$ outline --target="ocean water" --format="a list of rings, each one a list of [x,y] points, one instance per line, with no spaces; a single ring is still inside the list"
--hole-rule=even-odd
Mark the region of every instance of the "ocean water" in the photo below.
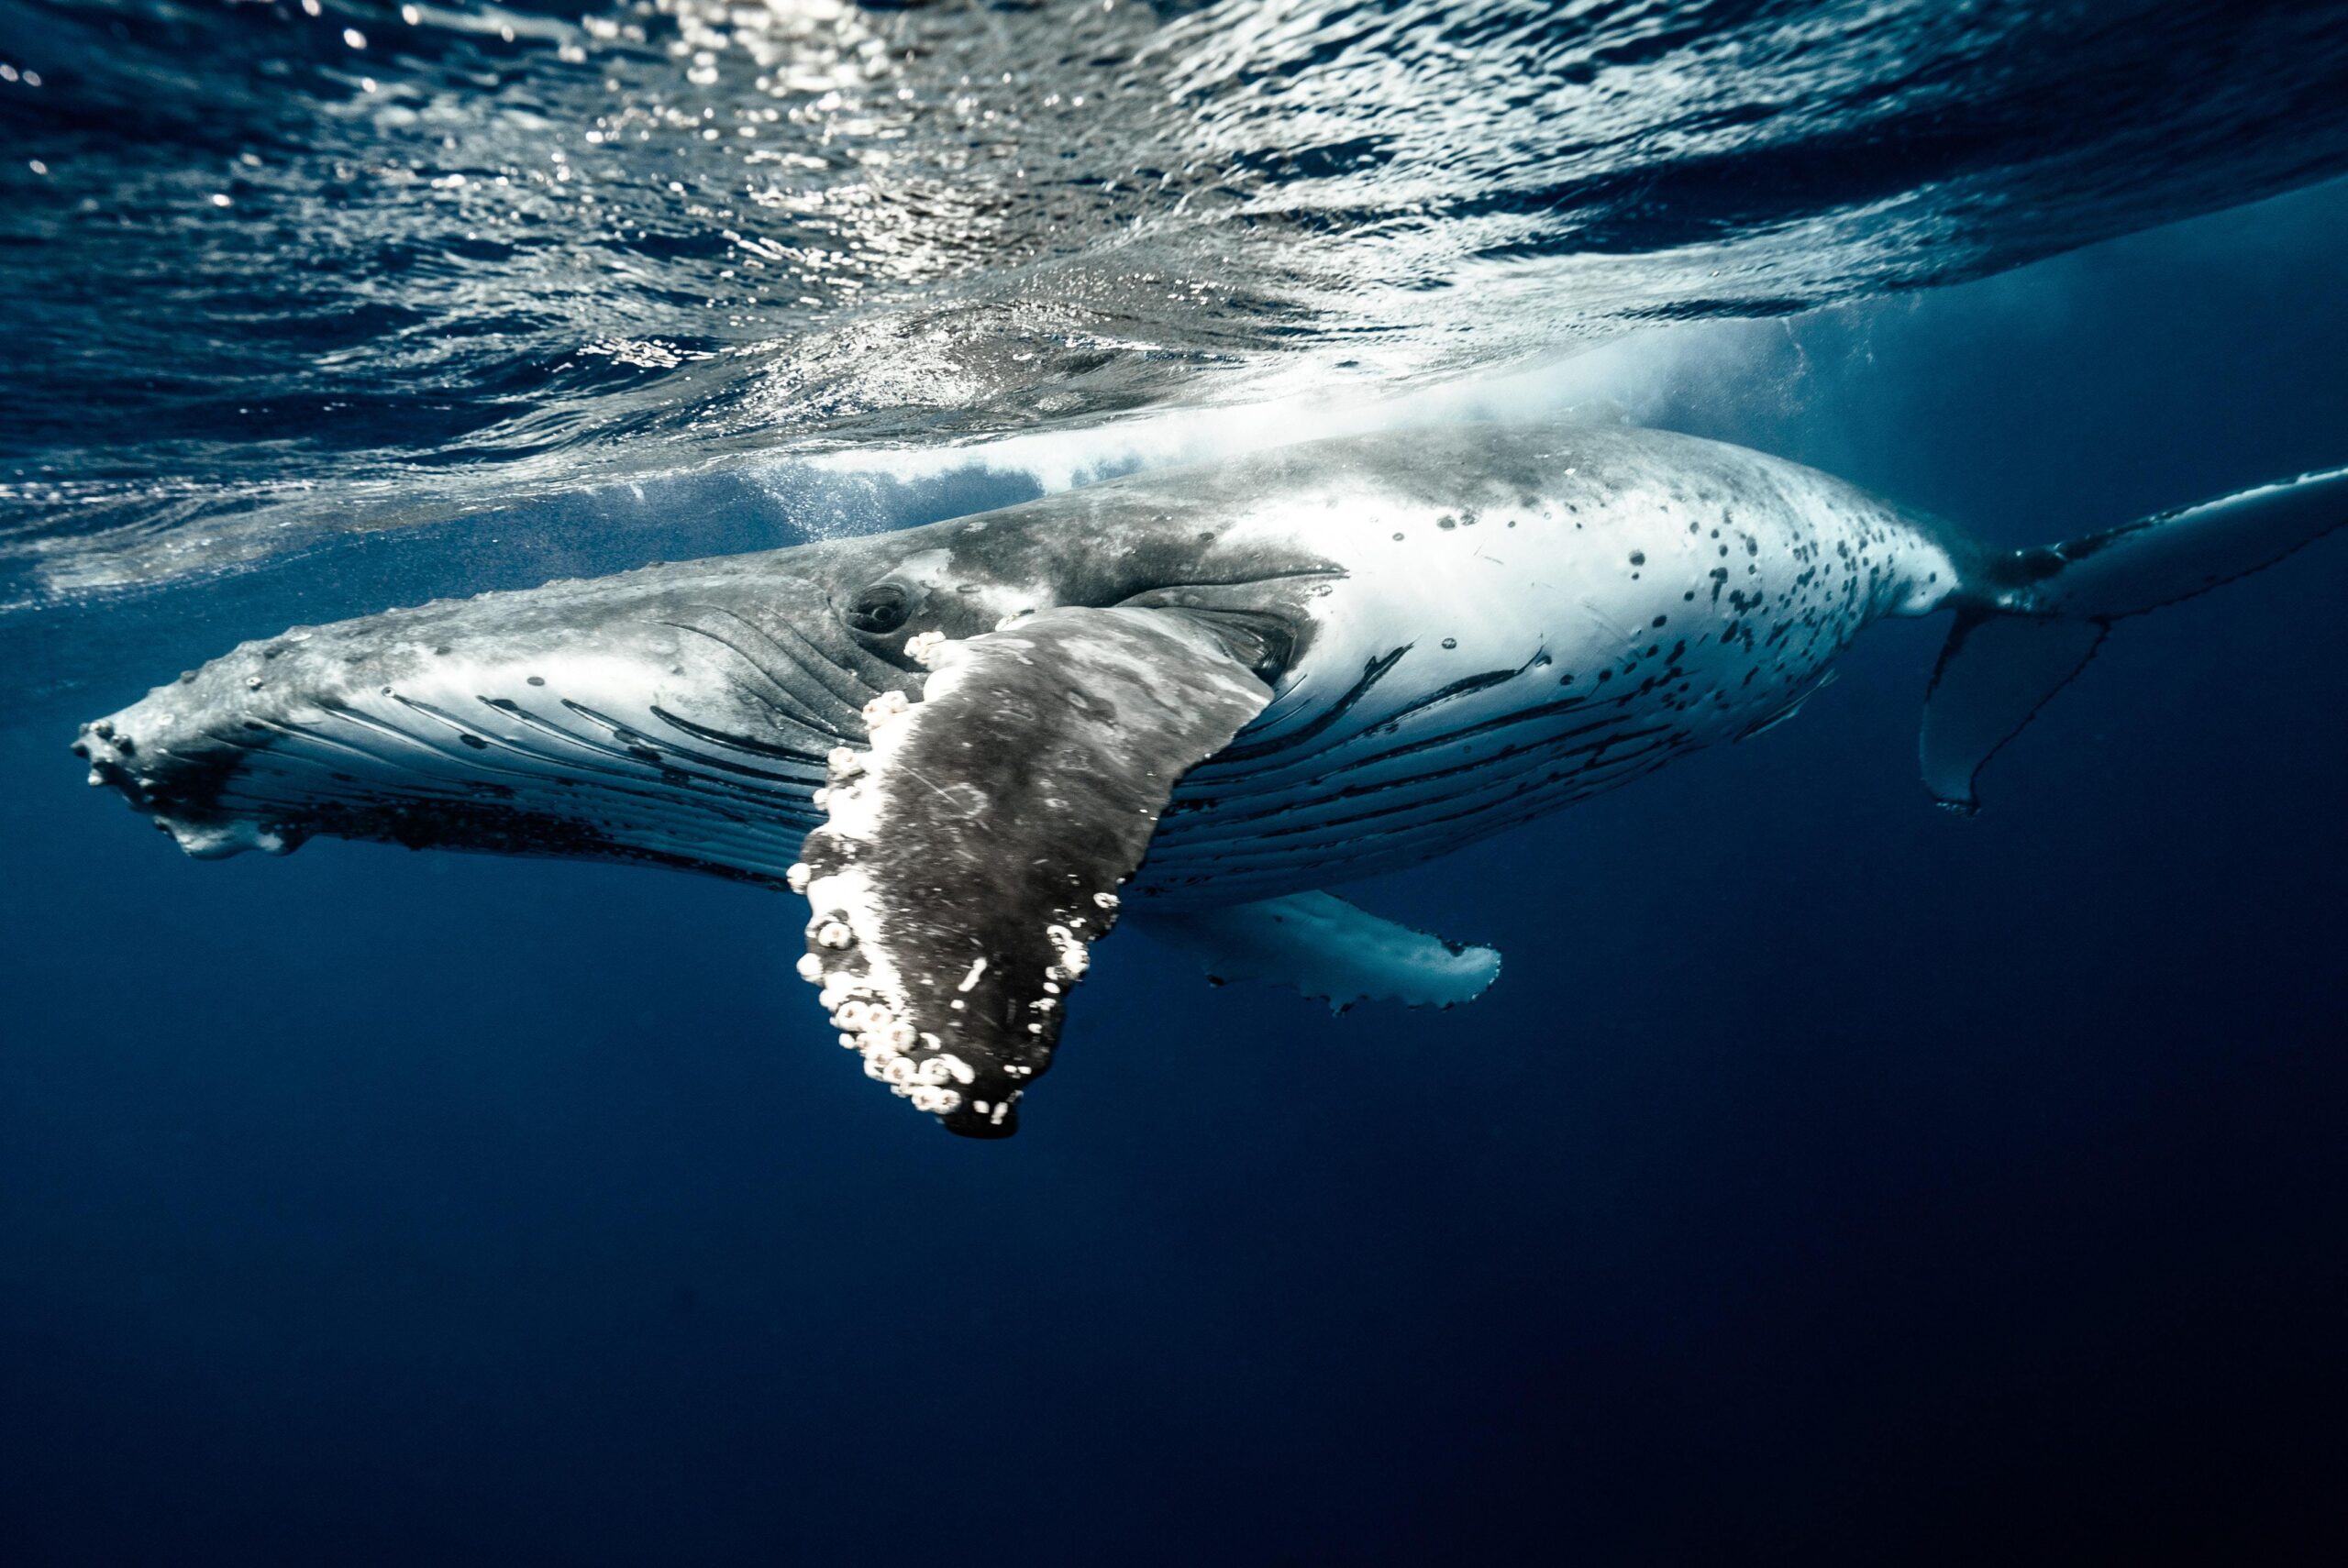
[[[1348,897],[1509,956],[1488,998],[1433,1015],[1213,988],[1135,933],[1102,949],[1049,1084],[1010,1143],[950,1140],[849,1072],[793,974],[801,914],[770,893],[656,871],[315,843],[292,857],[195,864],[80,778],[72,726],[248,635],[426,598],[929,521],[1106,474],[1330,430],[1548,410],[1685,429],[1798,458],[2021,546],[2348,458],[2348,8],[2324,6],[1669,4],[432,6],[0,0],[0,1558],[11,1562],[1638,1562],[2337,1560],[2348,1293],[2348,1062],[2342,1062],[2348,547],[2338,539],[2122,632],[1988,776],[1979,819],[1935,812],[1915,779],[1914,734],[1939,624],[1877,627],[1796,723]]]

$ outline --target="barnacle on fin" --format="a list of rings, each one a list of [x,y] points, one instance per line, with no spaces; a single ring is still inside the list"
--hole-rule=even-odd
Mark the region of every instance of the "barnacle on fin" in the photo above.
[[[932,669],[918,701],[892,690],[865,705],[870,749],[833,759],[819,801],[826,812],[788,879],[811,900],[810,952],[841,1040],[860,1054],[867,1075],[966,1136],[1009,1136],[1026,1088],[1049,1066],[1066,1011],[1061,998],[1091,967],[1090,948],[1116,921],[1119,886],[1140,861],[1173,785],[1186,768],[1216,751],[1269,700],[1269,690],[1208,631],[1178,611],[1057,609],[1014,618],[1012,628],[958,641],[909,639],[909,648]]]

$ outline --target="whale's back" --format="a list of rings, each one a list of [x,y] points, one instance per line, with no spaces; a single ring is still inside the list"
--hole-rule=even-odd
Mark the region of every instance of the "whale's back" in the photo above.
[[[1252,526],[1294,529],[1349,571],[1313,603],[1309,647],[1263,716],[1184,781],[1143,872],[1146,893],[1178,902],[1267,896],[1409,866],[1638,778],[1694,749],[1762,729],[1796,710],[1844,647],[1874,618],[1930,609],[1957,580],[1942,531],[1823,473],[1739,448],[1666,432],[1556,425],[1435,432],[1422,447],[1389,436],[1351,464],[1336,452],[1321,484],[1301,484]]]

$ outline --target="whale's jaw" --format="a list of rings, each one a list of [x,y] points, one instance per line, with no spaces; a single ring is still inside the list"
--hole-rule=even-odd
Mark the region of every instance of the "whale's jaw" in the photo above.
[[[94,785],[113,787],[194,856],[287,852],[316,834],[434,847],[642,861],[779,884],[818,813],[810,802],[832,745],[861,740],[860,704],[875,693],[870,671],[809,640],[811,589],[729,572],[671,569],[402,611],[249,643],[115,714],[85,725],[75,744]]]

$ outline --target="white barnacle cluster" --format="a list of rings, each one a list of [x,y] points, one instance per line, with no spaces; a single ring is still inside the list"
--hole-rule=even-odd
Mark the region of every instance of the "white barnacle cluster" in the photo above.
[[[907,657],[925,668],[935,668],[934,660],[947,639],[942,632],[931,630],[917,634],[907,639],[903,648]]]
[[[1083,942],[1074,934],[1069,925],[1056,923],[1047,926],[1046,934],[1054,946],[1058,962],[1055,968],[1064,972],[1069,980],[1080,979],[1089,965],[1089,953]],[[1047,971],[1047,980],[1056,980],[1061,977],[1059,974]]]
[[[924,1111],[940,1115],[959,1108],[962,1090],[977,1075],[960,1057],[942,1051],[939,1036],[917,1032],[891,965],[858,938],[859,928],[870,930],[869,889],[865,876],[851,868],[820,878],[803,878],[818,912],[807,927],[811,946],[797,966],[801,977],[821,987],[818,999],[838,1032],[839,1044],[862,1055],[866,1074]]]
[[[917,1033],[903,1010],[868,977],[842,969],[826,973],[820,956],[811,952],[799,966],[802,976],[823,986],[819,997],[838,1033],[839,1044],[862,1055],[866,1076],[889,1086],[892,1092],[924,1112],[944,1114],[960,1107],[963,1088],[975,1080],[975,1070],[960,1057],[939,1049],[941,1042],[936,1034]],[[916,1055],[916,1047],[925,1047],[930,1055]]]
[[[1090,965],[1089,952],[1082,939],[1070,927],[1083,923],[1081,917],[1071,917],[1070,922],[1047,924],[1045,933],[1053,945],[1057,961],[1046,967],[1041,988],[1044,994],[1030,1001],[1027,1007],[1039,1017],[1026,1025],[1029,1034],[1042,1035],[1046,1030],[1045,1017],[1057,1008],[1063,990],[1062,981],[1071,986],[1080,979]]]
[[[887,1084],[894,1094],[910,1101],[916,1110],[939,1115],[958,1109],[961,1102],[961,1088],[975,1080],[975,1070],[959,1056],[940,1050],[936,1035],[917,1033],[901,1010],[875,994],[871,988],[844,975],[832,977],[825,986],[825,998],[834,999],[836,988],[846,990],[832,1002],[832,1020],[844,1047],[861,1054],[867,1077]],[[912,1054],[917,1043],[934,1053],[921,1057]]]
[[[790,888],[810,899],[814,912],[806,929],[810,948],[797,965],[802,977],[820,987],[818,999],[831,1018],[841,1045],[860,1055],[866,1074],[922,1111],[942,1115],[962,1108],[965,1089],[978,1076],[972,1065],[945,1049],[939,1035],[918,1031],[904,987],[881,935],[887,901],[869,869],[858,864],[858,849],[881,842],[889,829],[890,784],[894,759],[918,727],[904,722],[914,706],[903,692],[892,690],[873,698],[862,712],[873,742],[869,751],[839,746],[827,756],[828,784],[815,795],[829,820],[815,836],[831,847],[810,852],[814,864],[796,863],[785,875]]]
[[[870,739],[869,749],[858,752],[847,747],[835,748],[829,758],[829,783],[814,792],[814,803],[830,816],[824,832],[836,841],[876,844],[885,832],[881,819],[895,756],[920,727],[911,722],[921,706],[899,690],[880,692],[863,705],[862,713]],[[959,666],[941,669],[925,679],[925,701],[947,694],[963,676]],[[942,641],[931,654],[933,668],[945,662],[940,655],[961,646]],[[845,749],[854,759],[854,767],[843,767],[840,754]]]

